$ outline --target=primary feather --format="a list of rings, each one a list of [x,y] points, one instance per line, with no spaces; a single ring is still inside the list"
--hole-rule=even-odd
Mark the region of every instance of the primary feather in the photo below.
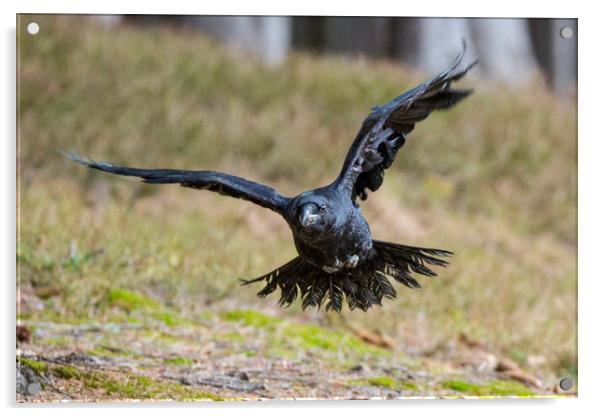
[[[164,169],[142,169],[118,166],[103,162],[97,162],[90,159],[85,159],[73,152],[65,154],[68,158],[78,163],[91,168],[109,173],[126,176],[132,176],[142,178],[143,182],[151,184],[179,184],[184,187],[212,191],[223,195],[246,200],[279,213],[287,206],[289,200],[270,187],[238,177],[219,172],[209,171],[199,171]]]
[[[367,199],[367,190],[375,191],[379,189],[384,179],[384,171],[392,165],[398,151],[405,143],[407,135],[414,129],[416,123],[426,119],[431,112],[449,108],[471,94],[472,90],[452,89],[452,83],[463,77],[478,61],[474,61],[463,67],[461,65],[466,47],[464,42],[462,50],[449,68],[427,81],[395,98],[381,106],[375,106],[364,122],[349,150],[336,184],[347,190],[354,202],[358,196],[362,200]]]

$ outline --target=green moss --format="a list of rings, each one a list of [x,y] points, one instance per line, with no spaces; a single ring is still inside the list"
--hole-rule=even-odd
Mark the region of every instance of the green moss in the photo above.
[[[192,359],[185,357],[173,357],[175,358],[171,358],[164,360],[165,365],[166,364],[170,364],[174,365],[187,366],[194,364],[194,362]]]
[[[452,390],[470,395],[487,396],[530,396],[534,394],[533,392],[523,385],[517,382],[506,380],[495,380],[483,385],[479,384],[470,383],[460,380],[449,380],[441,384],[443,387]]]
[[[170,333],[162,331],[158,331],[154,329],[149,330],[145,330],[139,331],[140,335],[150,341],[154,341],[161,345],[167,345],[182,342],[182,336],[176,336]]]
[[[170,399],[183,401],[194,400],[212,400],[219,401],[224,399],[212,393],[174,383],[159,381],[146,376],[140,376],[129,374],[111,374],[98,371],[83,371],[74,367],[59,365],[51,365],[50,372],[56,376],[65,379],[76,379],[81,381],[87,389],[102,390],[109,395],[118,398],[141,399]]]
[[[18,361],[20,365],[24,365],[32,369],[36,374],[40,376],[47,372],[48,370],[48,366],[46,363],[35,360],[22,357],[17,357],[17,361]]]
[[[88,355],[98,357],[110,357],[116,355],[114,352],[110,351],[103,347],[99,346],[91,350],[87,350],[86,353]]]
[[[395,388],[395,381],[389,377],[386,377],[382,376],[384,377],[379,377],[371,378],[367,380],[367,383],[374,386],[378,386],[385,387],[391,389]]]
[[[365,379],[354,380],[349,384],[356,385],[367,385],[387,388],[387,389],[399,391],[416,390],[417,386],[413,383],[408,382],[403,380],[396,380],[390,377],[384,376],[376,377]]]
[[[449,380],[442,383],[442,386],[445,388],[460,392],[472,392],[477,390],[479,386],[474,384],[468,383],[464,381],[458,380]]]
[[[112,346],[109,345],[105,346],[99,346],[87,352],[91,355],[100,356],[98,357],[121,358],[126,357],[131,358],[141,358],[145,356],[139,352],[128,350],[122,349],[121,347],[117,347],[113,348]]]
[[[74,368],[69,366],[55,365],[56,366],[52,366],[51,371],[55,376],[65,379],[70,379],[75,378],[80,376],[80,371]]]
[[[124,379],[114,379],[99,373],[95,373],[90,376],[85,378],[84,382],[87,387],[105,390],[108,394],[120,397],[135,399],[170,399],[187,401],[188,400],[210,400],[219,401],[224,398],[211,393],[178,384],[158,381],[146,376],[135,376],[129,375]]]
[[[524,396],[531,396],[535,394],[532,391],[522,384],[514,381],[506,380],[496,380],[492,381],[484,386],[492,395],[499,395]]]
[[[285,329],[284,336],[292,340],[297,340],[301,347],[308,349],[316,348],[330,350],[336,350],[344,340],[343,336],[335,332],[326,331],[318,327],[310,325],[291,325]]]
[[[111,306],[116,306],[128,311],[139,309],[154,309],[158,307],[158,303],[149,298],[137,293],[123,289],[115,288],[110,288],[106,295],[107,303]]]
[[[233,342],[239,343],[245,340],[245,339],[240,333],[236,332],[226,332],[228,333],[221,334],[219,337],[226,340]]]
[[[29,367],[39,376],[49,373],[62,379],[69,380],[75,379],[81,381],[86,388],[103,390],[109,395],[119,398],[142,399],[203,400],[223,400],[223,398],[212,393],[174,383],[160,381],[144,376],[117,374],[113,375],[99,371],[84,371],[68,365],[48,364],[22,357],[18,357],[18,362]],[[170,361],[171,364],[184,365],[193,361],[182,357],[178,357]]]
[[[168,326],[174,326],[182,322],[182,319],[175,313],[171,311],[163,309],[165,310],[153,312],[152,317],[155,319],[160,321],[164,323]]]
[[[290,324],[284,330],[284,337],[306,349],[319,349],[332,351],[343,350],[361,356],[365,355],[380,356],[378,357],[390,356],[390,351],[381,348],[370,346],[347,334],[311,325],[298,325]]]
[[[416,384],[414,383],[403,381],[399,384],[402,386],[402,390],[418,390],[418,388]]]
[[[283,321],[277,318],[268,316],[259,312],[251,310],[233,310],[225,312],[221,316],[223,320],[234,322],[239,322],[247,326],[260,327],[258,328],[273,326]]]
[[[362,356],[369,355],[375,357],[379,357],[384,358],[389,357],[393,354],[389,350],[382,348],[369,345],[354,337],[352,338],[345,338],[344,346],[356,354]]]
[[[390,356],[390,352],[384,349],[367,345],[351,335],[312,325],[289,322],[251,310],[233,310],[221,314],[221,318],[226,321],[243,323],[243,325],[266,329],[271,333],[270,339],[267,343],[269,354],[290,358],[294,356],[293,349],[299,349],[312,350],[316,349],[332,352],[341,351],[361,356],[368,355],[378,357]],[[233,341],[238,341],[242,338],[237,334],[229,333],[225,337]]]

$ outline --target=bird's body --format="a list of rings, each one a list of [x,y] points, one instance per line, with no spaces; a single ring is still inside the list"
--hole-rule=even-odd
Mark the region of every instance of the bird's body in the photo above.
[[[428,81],[404,93],[382,106],[375,107],[363,123],[345,158],[340,174],[330,185],[305,192],[291,198],[284,197],[271,188],[248,180],[219,172],[164,169],[138,169],[85,160],[74,154],[66,154],[72,160],[98,170],[120,175],[141,177],[145,182],[156,184],[178,183],[185,187],[210,190],[228,196],[244,199],[280,214],[289,224],[298,254],[296,258],[269,273],[252,280],[245,280],[245,284],[263,281],[267,284],[258,294],[261,298],[277,289],[281,289],[280,305],[289,305],[301,294],[303,308],[321,305],[324,299],[329,298],[325,308],[340,311],[345,297],[350,308],[366,310],[374,304],[381,304],[383,297],[394,298],[397,293],[390,283],[389,277],[411,288],[421,287],[411,273],[436,276],[426,265],[446,266],[447,262],[439,258],[451,255],[449,251],[408,246],[373,240],[368,224],[361,212],[357,199],[367,199],[367,190],[376,191],[381,186],[385,170],[391,166],[397,153],[416,123],[427,117],[432,111],[448,108],[469,95],[471,91],[451,89],[451,84],[462,77],[476,62],[460,69],[464,48],[451,67]]]
[[[335,273],[345,269],[352,269],[364,263],[373,253],[372,237],[367,223],[361,213],[360,208],[352,203],[349,197],[332,185],[301,194],[293,199],[285,211],[285,218],[290,226],[298,253],[310,264],[328,273]],[[326,205],[334,220],[323,228],[313,228],[307,225],[303,225],[299,219],[300,211],[309,204],[315,202]]]

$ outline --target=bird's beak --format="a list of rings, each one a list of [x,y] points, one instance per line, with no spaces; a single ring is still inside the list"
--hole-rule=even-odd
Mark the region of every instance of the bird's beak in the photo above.
[[[314,213],[315,212],[314,208],[310,205],[305,207],[304,207],[301,213],[300,219],[301,224],[303,227],[307,227],[312,225],[318,221],[319,215]]]

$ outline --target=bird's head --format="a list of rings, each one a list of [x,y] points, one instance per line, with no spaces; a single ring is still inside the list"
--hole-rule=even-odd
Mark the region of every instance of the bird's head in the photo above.
[[[308,233],[315,234],[319,234],[330,230],[336,221],[336,214],[333,209],[327,198],[316,195],[309,195],[308,197],[300,198],[295,205],[293,213],[293,219],[296,226]]]

